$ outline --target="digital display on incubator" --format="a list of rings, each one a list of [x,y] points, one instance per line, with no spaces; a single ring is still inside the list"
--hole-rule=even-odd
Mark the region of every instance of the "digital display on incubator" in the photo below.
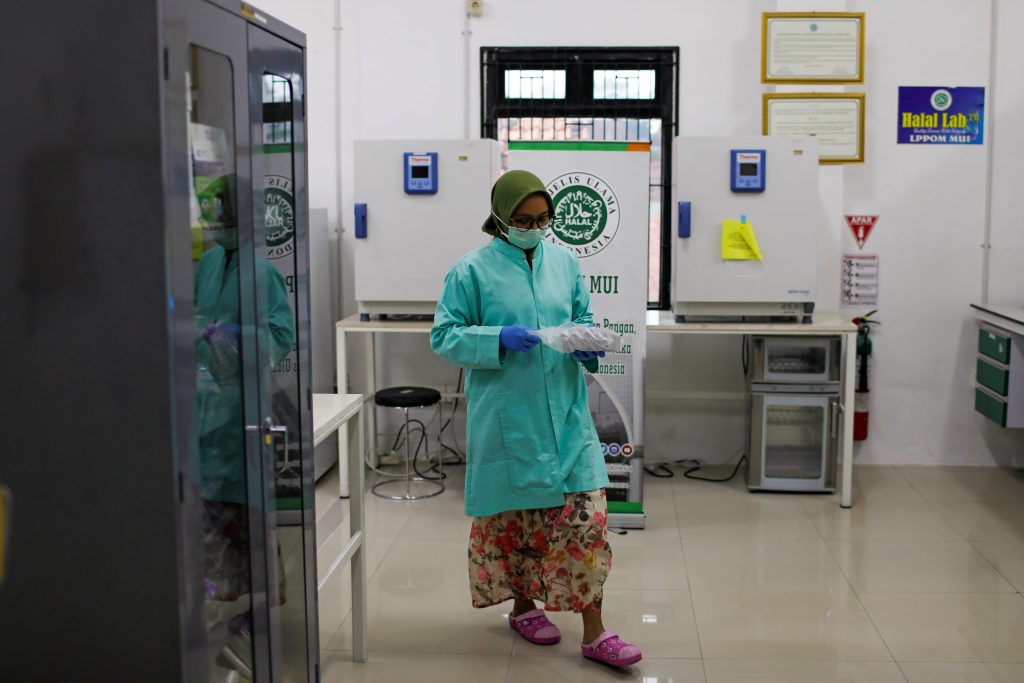
[[[403,167],[404,189],[407,194],[422,195],[436,194],[438,190],[438,154],[434,152],[419,153],[403,152]]]
[[[730,153],[729,175],[730,179],[730,188],[732,192],[757,193],[764,192],[765,188],[766,160],[766,151],[762,149],[732,149]]]

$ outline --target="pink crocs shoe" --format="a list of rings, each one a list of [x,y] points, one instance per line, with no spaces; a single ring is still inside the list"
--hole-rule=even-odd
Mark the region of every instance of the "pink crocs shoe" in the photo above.
[[[634,664],[642,659],[641,651],[637,646],[623,642],[614,631],[605,631],[591,643],[582,645],[582,653],[584,657],[614,666],[626,666]]]
[[[559,629],[547,618],[543,610],[536,609],[524,613],[516,617],[509,615],[509,622],[511,627],[528,641],[540,645],[551,645],[560,642],[561,636]]]

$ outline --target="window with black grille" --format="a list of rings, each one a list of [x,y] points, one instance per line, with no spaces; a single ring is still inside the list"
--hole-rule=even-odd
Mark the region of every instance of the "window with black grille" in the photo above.
[[[649,308],[668,308],[671,249],[670,232],[671,142],[678,129],[678,47],[622,48],[522,48],[482,47],[481,56],[482,136],[499,140],[504,144],[511,140],[609,140],[650,142],[651,148],[650,201],[650,249],[648,290]]]

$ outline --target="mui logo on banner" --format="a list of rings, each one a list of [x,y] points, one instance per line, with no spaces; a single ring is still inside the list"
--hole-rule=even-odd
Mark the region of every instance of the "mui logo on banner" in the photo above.
[[[278,259],[294,252],[295,220],[294,197],[291,179],[285,176],[267,175],[265,179],[265,219],[267,254],[270,259]]]
[[[613,190],[606,182],[594,175],[583,172],[570,172],[559,176],[549,183],[547,188],[553,199],[555,213],[551,223],[551,235],[573,251],[581,258],[597,254],[610,244],[618,232],[619,220],[618,200]]]
[[[953,105],[953,99],[951,93],[945,89],[938,89],[933,92],[930,99],[933,108],[938,111],[946,111]]]

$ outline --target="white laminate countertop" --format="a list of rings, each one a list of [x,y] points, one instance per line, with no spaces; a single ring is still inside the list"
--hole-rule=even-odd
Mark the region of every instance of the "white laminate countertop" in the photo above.
[[[976,304],[970,304],[975,310],[978,317],[994,325],[1001,326],[1021,334],[1024,329],[1024,307],[1006,304]]]
[[[313,394],[313,411],[314,445],[318,445],[328,436],[337,430],[339,426],[357,412],[362,404],[364,398],[362,394]]]
[[[373,319],[366,321],[360,320],[360,316],[356,314],[347,317],[336,323],[336,329],[364,332],[429,332],[433,325],[433,320],[423,318],[411,319],[389,319],[385,320]]]
[[[693,322],[677,323],[671,311],[648,311],[646,321],[647,333],[738,334],[825,336],[856,332],[856,327],[852,322],[843,320],[834,314],[815,316],[812,324],[790,323],[721,322]],[[427,319],[403,320],[379,320],[361,321],[359,315],[351,315],[336,323],[336,329],[363,332],[401,332],[424,333],[430,331],[434,321]]]

